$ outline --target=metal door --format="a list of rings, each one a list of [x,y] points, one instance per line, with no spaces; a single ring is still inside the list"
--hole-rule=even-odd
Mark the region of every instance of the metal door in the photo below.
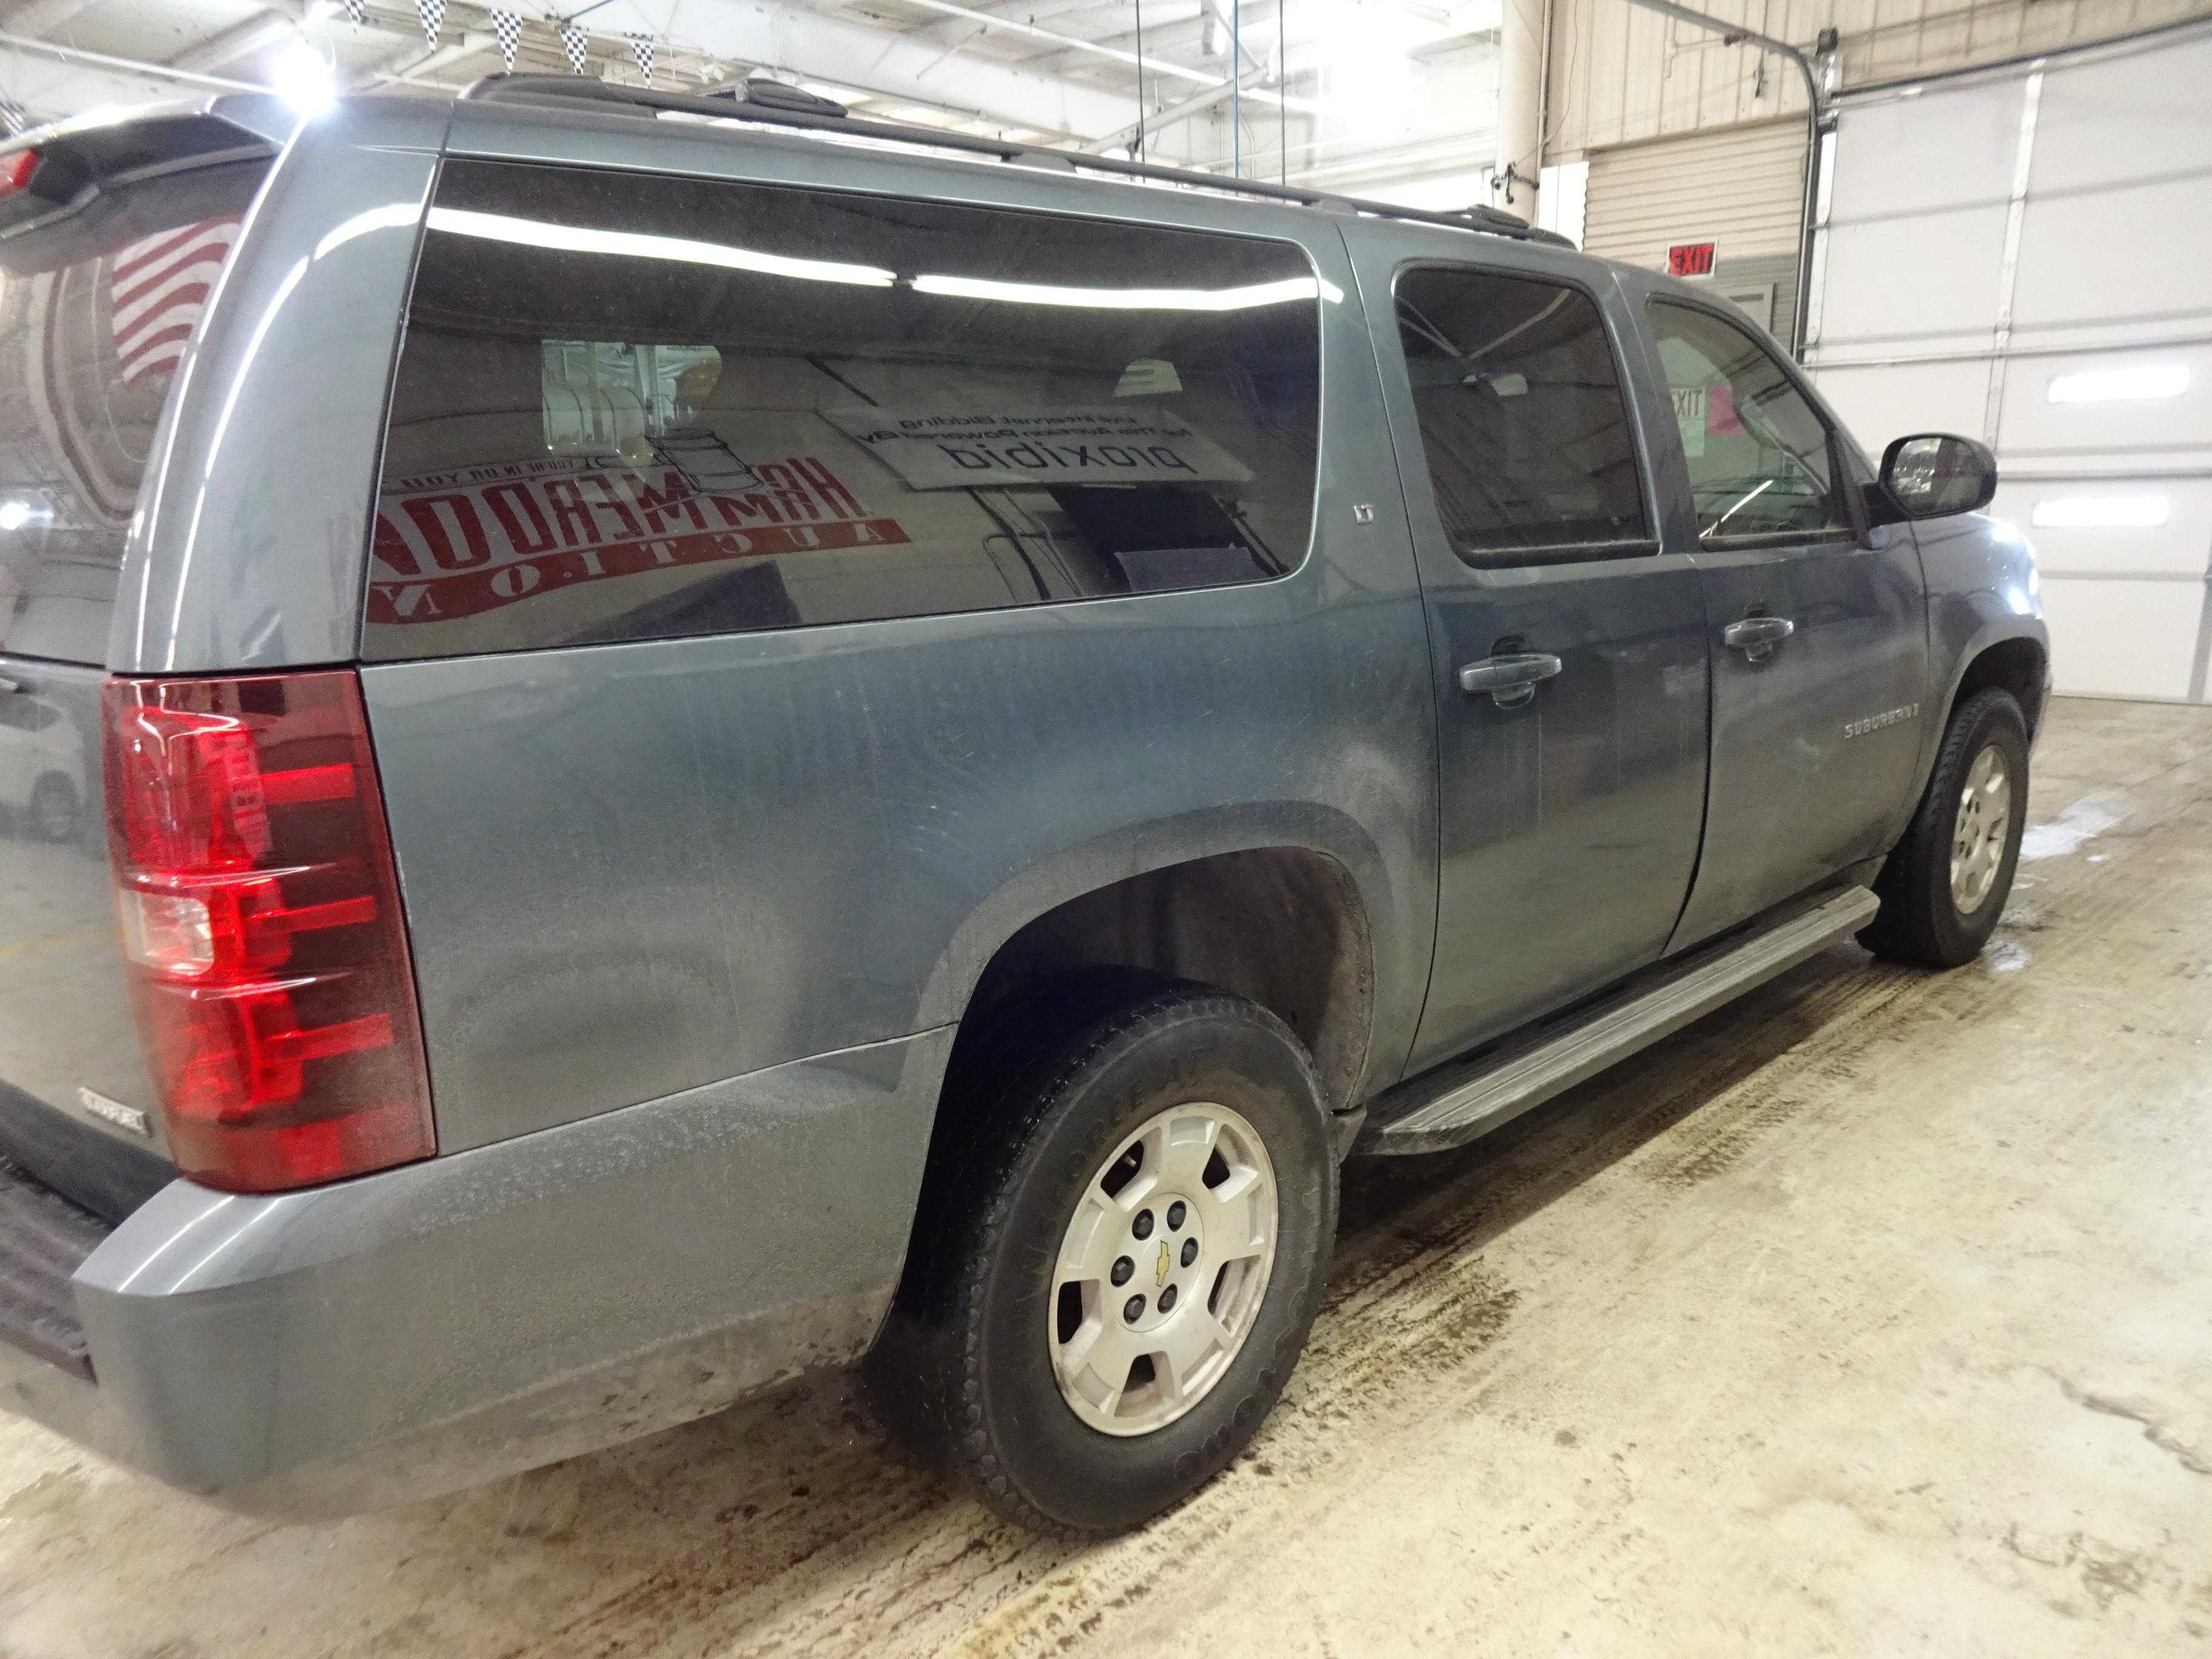
[[[1695,511],[1711,656],[1712,745],[1706,827],[1697,879],[1673,946],[1688,945],[1883,852],[1902,822],[1926,726],[1942,713],[1928,706],[1925,605],[1917,550],[1904,526],[1869,527],[1859,494],[1866,467],[1778,355],[1717,307],[1668,292],[1648,296],[1645,337],[1675,417],[1672,444]]]
[[[1606,268],[1547,248],[1507,244],[1469,252],[1469,237],[1363,226],[1355,257],[1380,359],[1427,609],[1438,716],[1440,849],[1438,932],[1430,993],[1412,1060],[1414,1069],[1452,1055],[1656,959],[1674,925],[1694,866],[1703,805],[1706,738],[1705,615],[1692,561],[1659,550],[1664,514],[1642,432],[1656,418],[1620,365],[1619,299]],[[1443,327],[1411,307],[1407,283],[1518,283],[1538,291],[1538,304],[1502,299],[1493,329],[1476,301]],[[1558,465],[1524,442],[1562,435],[1581,449]],[[1537,337],[1577,326],[1572,362]],[[1489,514],[1502,526],[1488,546],[1468,520]],[[1565,501],[1580,478],[1596,493],[1582,506]]]

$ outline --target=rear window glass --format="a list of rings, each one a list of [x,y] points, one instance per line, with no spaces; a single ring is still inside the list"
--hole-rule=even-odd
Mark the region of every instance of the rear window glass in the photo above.
[[[169,176],[102,192],[86,210],[0,241],[0,651],[84,663],[103,661],[123,546],[154,435],[185,348],[267,167],[259,162]]]
[[[454,161],[441,177],[411,303],[385,460],[364,633],[365,656],[392,659],[867,620],[1261,580],[1297,566],[1310,538],[1318,412],[1318,283],[1302,251],[1272,241],[872,197],[501,163]]]

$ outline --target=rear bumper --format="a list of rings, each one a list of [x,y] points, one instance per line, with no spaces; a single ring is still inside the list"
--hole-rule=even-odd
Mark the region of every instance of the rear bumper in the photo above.
[[[96,1244],[70,1279],[89,1357],[90,1381],[15,1346],[0,1345],[0,1406],[44,1423],[105,1455],[235,1509],[295,1518],[338,1514],[451,1489],[611,1443],[708,1413],[810,1367],[848,1363],[872,1340],[901,1270],[951,1028],[781,1066],[410,1167],[302,1193],[247,1198],[173,1182]]]

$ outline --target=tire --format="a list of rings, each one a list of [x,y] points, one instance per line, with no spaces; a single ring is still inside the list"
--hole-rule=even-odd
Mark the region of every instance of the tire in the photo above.
[[[1100,1534],[1133,1527],[1187,1498],[1238,1455],[1273,1407],[1300,1354],[1321,1299],[1337,1217],[1337,1180],[1325,1093],[1308,1054],[1279,1018],[1249,1001],[1209,988],[1169,981],[1073,1022],[987,1101],[963,1101],[964,1143],[933,1162],[906,1274],[869,1369],[886,1414],[911,1445],[1009,1520],[1050,1535]],[[1197,1382],[1180,1401],[1160,1374],[1170,1347],[1189,1355],[1200,1341],[1212,1344],[1186,1370]],[[1121,1393],[1109,1395],[1097,1356],[1161,1345],[1123,1373]],[[1095,1263],[1079,1271],[1062,1262],[1079,1226],[1098,1246]],[[1063,1389],[1060,1369],[1079,1351],[1093,1357],[1078,1379],[1107,1401]],[[1200,1127],[1209,1122],[1220,1158],[1198,1165]],[[1271,1229],[1254,1194],[1270,1180],[1273,1196]],[[1264,1230],[1271,1255],[1263,1263],[1253,1240]],[[1123,1316],[1138,1301],[1146,1304],[1138,1327]]]
[[[57,773],[48,773],[36,781],[27,811],[28,826],[38,839],[53,842],[66,842],[75,839],[79,825],[79,811],[76,789],[67,778]]]
[[[1901,841],[1891,853],[1874,885],[1882,904],[1873,921],[1856,936],[1877,957],[1942,969],[1962,965],[1979,954],[1998,923],[2014,878],[2025,821],[2029,778],[2029,753],[2024,716],[2011,693],[1994,687],[1974,694],[1954,710],[1925,793]],[[2004,784],[2003,823],[1995,823],[1994,794],[1979,767],[2002,769]],[[1972,803],[1965,800],[1970,781],[1977,784]]]

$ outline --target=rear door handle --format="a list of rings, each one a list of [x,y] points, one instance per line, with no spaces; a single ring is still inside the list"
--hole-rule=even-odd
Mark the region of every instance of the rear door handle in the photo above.
[[[1462,690],[1469,694],[1489,692],[1498,708],[1510,708],[1525,704],[1534,697],[1537,683],[1559,674],[1564,664],[1557,654],[1540,653],[1499,653],[1462,666],[1457,675]]]
[[[1742,650],[1751,661],[1761,661],[1771,655],[1775,647],[1794,633],[1795,624],[1790,618],[1763,615],[1749,616],[1729,624],[1723,629],[1723,639],[1727,646]]]

